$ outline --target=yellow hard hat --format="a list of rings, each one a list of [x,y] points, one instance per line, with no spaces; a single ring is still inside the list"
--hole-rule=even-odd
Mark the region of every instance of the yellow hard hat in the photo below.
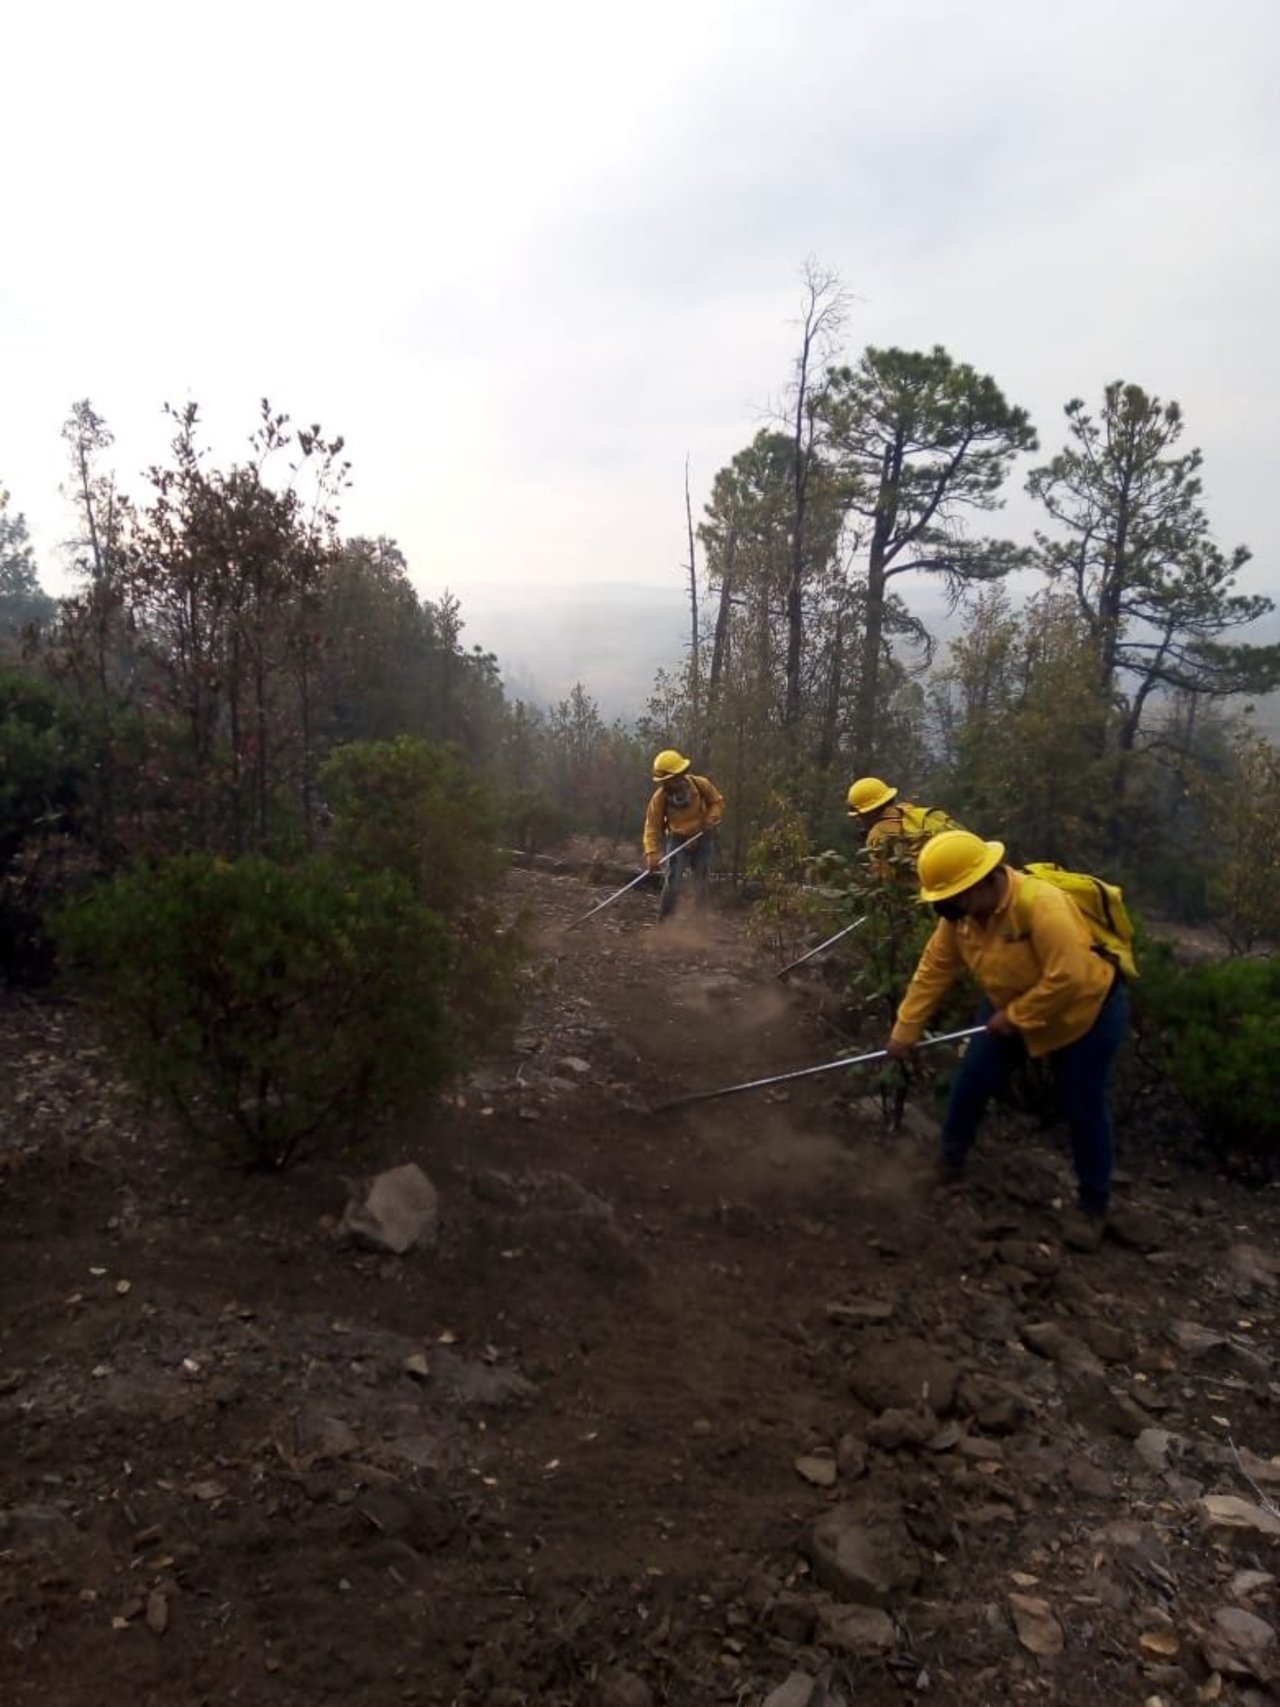
[[[653,761],[652,778],[655,783],[676,777],[689,770],[692,761],[673,749],[667,749],[658,753]]]
[[[875,777],[864,777],[855,781],[848,790],[847,801],[849,815],[854,816],[876,810],[892,801],[898,795],[898,790]]]
[[[921,850],[917,863],[921,902],[943,901],[960,894],[977,884],[1003,861],[1006,845],[999,841],[987,841],[966,830],[949,830],[934,836]]]

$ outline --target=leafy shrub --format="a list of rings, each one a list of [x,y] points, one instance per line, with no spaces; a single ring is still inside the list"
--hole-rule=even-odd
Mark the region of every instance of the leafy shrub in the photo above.
[[[1204,1140],[1216,1157],[1271,1172],[1280,1146],[1280,1100],[1277,1096],[1277,1040],[1280,1036],[1280,957],[1229,960],[1191,967],[1178,966],[1166,946],[1147,946],[1142,962],[1143,978],[1134,988],[1138,1018],[1146,1041],[1153,1042],[1163,1071],[1194,1114]]]
[[[194,853],[113,880],[62,913],[58,932],[70,972],[101,998],[109,1024],[117,1034],[123,1067],[145,1091],[170,1101],[191,1131],[238,1149],[257,1165],[283,1167],[303,1145],[349,1140],[367,1124],[406,1108],[444,1079],[453,1065],[446,1013],[450,955],[446,929],[401,878],[389,873],[342,874],[327,861],[288,869],[257,857],[231,863]]]
[[[39,982],[51,969],[51,948],[44,926],[45,909],[65,895],[61,879],[68,866],[67,856],[84,815],[89,769],[83,733],[68,703],[52,688],[14,670],[0,672],[0,967],[7,978],[20,982]],[[69,864],[78,868],[83,862],[72,857]]]
[[[462,1063],[517,1020],[520,1000],[519,972],[527,956],[523,921],[506,919],[490,896],[506,863],[498,847],[498,817],[492,795],[455,748],[406,736],[390,742],[353,743],[334,752],[321,774],[321,786],[334,814],[330,845],[337,865],[352,873],[392,873],[406,882],[425,905],[443,918],[447,929],[449,998],[447,1022],[452,1055]]]
[[[780,794],[773,794],[769,803],[770,815],[747,850],[746,875],[754,897],[748,930],[755,941],[774,955],[792,954],[795,940],[830,932],[821,928],[829,917],[832,895],[819,892],[806,879],[811,842],[804,816]]]
[[[490,792],[454,748],[403,735],[394,741],[354,743],[335,750],[322,770],[319,784],[335,815],[329,848],[342,868],[393,872],[404,879],[427,906],[449,919],[495,882],[505,863],[498,849],[497,815]]]
[[[505,798],[500,821],[501,834],[510,846],[530,854],[535,854],[560,844],[568,835],[572,827],[571,815],[547,790],[539,788],[525,787],[514,790]]]

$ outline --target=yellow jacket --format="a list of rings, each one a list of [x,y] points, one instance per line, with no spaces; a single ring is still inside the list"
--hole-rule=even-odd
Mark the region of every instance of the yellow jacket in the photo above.
[[[970,973],[997,1009],[1003,1009],[1019,1031],[1029,1055],[1035,1058],[1068,1046],[1090,1031],[1115,976],[1114,967],[1094,950],[1090,930],[1070,897],[1047,883],[1036,882],[1014,868],[1004,866],[1009,882],[1002,904],[983,927],[970,917],[954,922],[941,919],[925,948],[899,1009],[892,1036],[899,1042],[917,1042],[938,1003],[964,970]],[[1017,898],[1021,885],[1032,882],[1032,898],[1020,907]]]
[[[662,838],[668,832],[684,838],[720,824],[725,808],[724,798],[708,779],[685,772],[670,789],[659,786],[651,797],[646,813],[643,832],[643,849],[646,857],[662,852]]]
[[[914,870],[895,866],[893,855],[916,852],[916,845],[924,837],[912,837],[904,822],[903,808],[907,802],[893,802],[872,824],[866,834],[864,846],[870,857],[871,869],[876,877],[886,882],[901,874],[906,882],[914,884],[915,878]]]

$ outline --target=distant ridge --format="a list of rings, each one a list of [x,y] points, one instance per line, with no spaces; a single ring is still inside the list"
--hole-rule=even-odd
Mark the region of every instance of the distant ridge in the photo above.
[[[621,582],[540,589],[522,585],[458,590],[465,626],[463,640],[496,654],[509,699],[521,698],[540,706],[564,699],[578,681],[595,700],[606,718],[634,719],[646,706],[657,670],[679,666],[687,639],[688,610],[679,586],[661,587]]]
[[[509,701],[519,699],[540,707],[561,701],[579,681],[608,720],[617,717],[629,722],[643,712],[659,669],[676,669],[684,659],[688,636],[688,606],[676,577],[667,587],[621,581],[536,588],[527,582],[456,589],[465,625],[463,641],[496,654]],[[964,627],[964,613],[914,600],[914,610],[938,642],[937,662],[944,661],[947,645]],[[1273,740],[1280,736],[1280,693],[1257,701],[1257,723]],[[1247,638],[1256,645],[1280,641],[1280,614],[1256,623]]]

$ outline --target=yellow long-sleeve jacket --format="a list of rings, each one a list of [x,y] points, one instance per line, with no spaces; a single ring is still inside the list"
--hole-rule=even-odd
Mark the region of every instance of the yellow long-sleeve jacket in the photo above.
[[[684,837],[718,826],[725,810],[725,798],[707,778],[685,772],[672,787],[659,786],[651,796],[646,813],[643,832],[643,850],[647,857],[661,853],[663,836],[667,832]]]
[[[955,922],[940,920],[924,951],[899,1008],[892,1036],[897,1042],[918,1042],[929,1016],[962,972],[968,971],[997,1009],[1003,1009],[1019,1031],[1029,1055],[1038,1057],[1070,1045],[1090,1030],[1116,976],[1112,964],[1094,951],[1090,930],[1073,902],[1059,890],[1006,865],[1009,882],[1003,902],[983,927],[970,917]],[[1019,891],[1029,883],[1032,892],[1019,902]]]
[[[872,873],[886,883],[896,877],[914,885],[915,875],[911,865],[902,859],[902,855],[915,855],[927,840],[943,830],[963,827],[940,808],[923,808],[899,799],[888,806],[867,831],[864,845],[869,855]]]
[[[890,804],[867,830],[864,845],[869,856],[873,873],[882,881],[890,881],[898,871],[893,862],[893,855],[915,851],[916,845],[927,839],[924,831],[912,832],[908,827],[904,810],[919,811],[907,802],[898,801]],[[903,872],[905,882],[914,882],[914,871],[907,866]]]

